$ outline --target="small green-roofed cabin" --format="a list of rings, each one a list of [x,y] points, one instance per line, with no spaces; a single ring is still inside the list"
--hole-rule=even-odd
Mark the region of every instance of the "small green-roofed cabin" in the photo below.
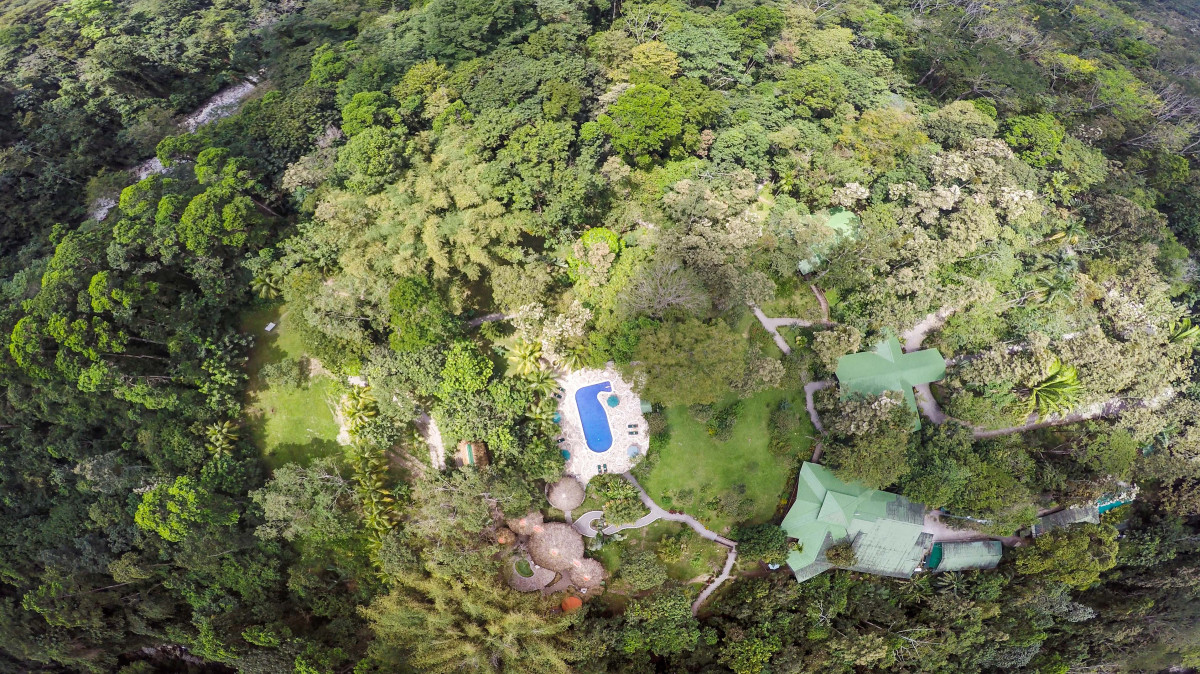
[[[1003,545],[998,541],[973,541],[969,542],[942,542],[934,543],[926,565],[927,570],[939,572],[975,569],[994,569],[999,563],[1003,554]]]
[[[857,237],[860,221],[857,215],[846,209],[838,207],[825,211],[820,211],[807,216],[805,224],[812,228],[819,230],[823,228],[827,230],[825,240],[810,246],[810,257],[799,262],[798,269],[802,274],[809,274],[819,268],[824,261],[824,256],[838,243],[846,239],[853,240]]]
[[[1095,505],[1089,506],[1071,507],[1039,517],[1036,524],[1032,528],[1032,535],[1036,537],[1058,528],[1080,523],[1089,523],[1098,524],[1100,520],[1099,508]]]
[[[798,540],[800,549],[790,552],[787,563],[801,582],[832,567],[825,557],[825,550],[836,543],[850,541],[858,561],[852,570],[893,577],[910,578],[921,564],[932,541],[932,534],[923,533],[925,507],[897,495],[843,482],[825,467],[805,461],[799,474],[796,500],[781,524],[788,536]]]
[[[877,396],[889,391],[899,391],[916,418],[915,426],[920,429],[920,418],[913,390],[915,386],[941,380],[945,373],[945,360],[937,349],[928,349],[905,354],[898,339],[894,336],[879,343],[873,351],[845,355],[839,358],[835,373],[844,399],[854,395]]]

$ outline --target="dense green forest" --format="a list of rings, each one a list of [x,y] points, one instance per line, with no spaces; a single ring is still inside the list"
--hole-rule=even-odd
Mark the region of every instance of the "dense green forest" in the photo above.
[[[0,672],[356,672],[1118,673],[1200,669],[1200,256],[1200,5],[1193,0],[696,0],[426,0],[0,0]],[[649,450],[633,472],[656,501],[739,542],[733,579],[691,608],[725,560],[724,549],[671,521],[588,542],[608,580],[571,611],[560,594],[518,593],[505,580],[522,515],[563,520],[544,495],[564,472],[556,376],[612,363],[648,406]],[[799,584],[781,563],[793,547],[777,527],[815,442],[836,475],[940,509],[982,536],[1019,537],[996,569],[884,578],[837,568]],[[810,426],[805,384],[832,381],[839,357],[914,334],[948,359],[919,429],[892,395],[845,398],[834,383],[812,395],[824,430]],[[612,523],[633,522],[647,512],[628,482],[603,474],[589,482],[585,501]],[[1093,522],[1024,537],[1040,514],[1132,491],[1138,496]],[[488,448],[490,465],[445,469],[429,441],[433,424],[450,453],[464,440]],[[750,309],[797,320],[769,332]],[[849,212],[853,232],[835,228],[831,214]]]

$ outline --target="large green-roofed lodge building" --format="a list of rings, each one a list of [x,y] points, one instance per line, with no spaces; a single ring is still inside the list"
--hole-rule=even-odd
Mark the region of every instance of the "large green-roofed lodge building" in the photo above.
[[[945,360],[935,348],[905,354],[898,339],[893,336],[877,345],[873,351],[845,355],[838,360],[836,374],[843,398],[854,395],[877,396],[889,391],[899,391],[916,417],[916,426],[920,428],[920,419],[912,387],[943,379],[945,372]]]
[[[850,542],[858,560],[851,570],[893,577],[908,578],[919,568],[932,543],[933,534],[923,533],[925,506],[896,495],[841,481],[823,466],[805,461],[799,475],[796,500],[781,524],[788,536],[799,540],[799,549],[790,553],[787,562],[799,581],[804,581],[832,567],[825,557],[825,549],[837,543]]]

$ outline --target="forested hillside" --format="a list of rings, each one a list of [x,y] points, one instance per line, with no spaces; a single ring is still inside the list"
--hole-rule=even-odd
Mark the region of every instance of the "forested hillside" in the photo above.
[[[1195,1],[1007,0],[426,1],[232,0],[0,0],[0,672],[355,672],[1115,673],[1200,669],[1200,272],[1200,6]],[[849,547],[829,548],[830,571],[799,583],[784,562],[798,548],[777,526],[793,502],[802,462],[813,460],[852,481],[937,510],[954,538],[1004,540],[999,567],[889,578],[858,572]],[[645,420],[615,431],[649,438],[628,482],[601,464],[573,507],[553,492],[572,454],[562,408],[569,375],[596,369],[631,382]],[[588,537],[585,555],[605,581],[574,578],[575,591],[520,592],[528,533],[595,509],[611,525],[635,523],[648,512],[641,491],[675,518]],[[895,335],[909,352],[934,347],[946,360],[945,377],[916,392],[921,424],[893,392],[862,397],[838,387],[838,360]],[[1118,502],[1092,522],[1031,534],[1039,516]]]

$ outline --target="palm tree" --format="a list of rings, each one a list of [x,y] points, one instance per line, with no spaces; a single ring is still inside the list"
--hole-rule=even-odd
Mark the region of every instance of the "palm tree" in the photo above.
[[[360,387],[354,386],[347,393],[342,408],[342,412],[349,430],[353,433],[372,418],[378,415],[377,401],[370,391],[370,386]]]
[[[1028,390],[1029,397],[1026,402],[1025,410],[1027,414],[1036,412],[1040,418],[1056,413],[1064,414],[1077,404],[1082,396],[1083,388],[1078,379],[1078,373],[1075,367],[1063,363],[1056,356],[1048,369],[1046,377]]]
[[[1077,256],[1069,251],[1059,251],[1042,259],[1038,272],[1034,277],[1034,295],[1043,304],[1052,304],[1060,300],[1069,299],[1076,287],[1076,281],[1079,264]]]
[[[561,365],[568,371],[580,370],[585,364],[584,351],[583,347],[578,345],[567,348],[561,356]]]
[[[530,388],[537,394],[544,397],[548,396],[559,386],[551,372],[547,370],[537,370],[524,377]]]
[[[1081,219],[1071,219],[1060,229],[1045,239],[1045,243],[1051,243],[1060,242],[1068,246],[1073,246],[1078,244],[1086,233],[1086,229]]]
[[[530,408],[525,416],[547,428],[554,424],[554,417],[557,413],[557,405],[550,399],[545,399]]]
[[[254,277],[251,281],[251,288],[253,292],[261,298],[270,300],[277,298],[280,294],[280,290],[277,278],[270,271]]]
[[[222,422],[210,424],[205,430],[205,435],[208,441],[206,448],[216,456],[222,456],[227,454],[232,450],[234,443],[240,438],[232,421],[227,420]]]
[[[521,339],[517,341],[509,352],[508,357],[516,374],[526,376],[541,368],[541,346],[540,342]]]
[[[964,574],[954,571],[943,573],[938,575],[934,582],[939,592],[957,595],[966,590],[968,585],[967,578]]]

